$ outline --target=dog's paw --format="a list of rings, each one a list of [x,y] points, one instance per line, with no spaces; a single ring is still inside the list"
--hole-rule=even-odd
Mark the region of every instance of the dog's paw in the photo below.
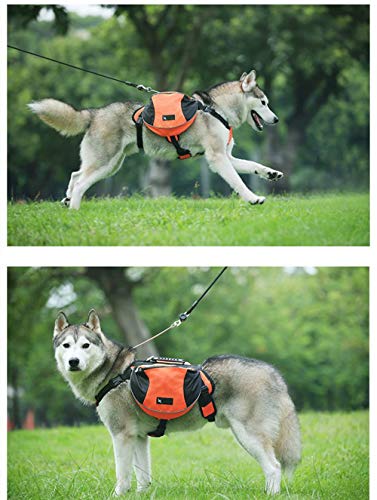
[[[250,201],[251,206],[252,205],[256,205],[258,204],[262,205],[265,202],[266,198],[261,196],[260,197],[256,197],[256,199],[252,201]]]
[[[126,482],[122,482],[117,484],[114,491],[113,495],[114,497],[118,497],[123,495],[127,493],[130,490],[131,486],[129,482],[127,480]]]
[[[151,482],[149,482],[147,483],[138,485],[137,487],[137,491],[138,493],[142,493],[146,492],[149,488],[151,484]]]
[[[271,181],[275,181],[283,177],[284,175],[282,172],[273,170],[271,170],[267,172],[267,179]]]
[[[69,207],[70,203],[70,198],[66,197],[61,200],[61,204],[67,207]]]

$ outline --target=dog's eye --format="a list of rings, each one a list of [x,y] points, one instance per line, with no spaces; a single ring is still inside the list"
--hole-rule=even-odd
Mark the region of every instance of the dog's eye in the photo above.
[[[82,345],[82,348],[85,349],[89,348],[90,343],[89,345],[89,343],[86,343]]]
[[[69,348],[70,346],[70,344],[68,343],[64,343],[63,346],[65,348]]]
[[[262,105],[266,105],[266,101],[265,100],[261,100]]]

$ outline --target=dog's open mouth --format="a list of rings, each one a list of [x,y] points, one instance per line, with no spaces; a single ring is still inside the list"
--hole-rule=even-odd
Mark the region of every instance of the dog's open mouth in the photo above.
[[[258,114],[258,113],[253,110],[251,110],[251,115],[256,126],[258,130],[263,130],[263,120]]]
[[[79,367],[71,366],[69,367],[69,371],[81,371],[81,369]]]

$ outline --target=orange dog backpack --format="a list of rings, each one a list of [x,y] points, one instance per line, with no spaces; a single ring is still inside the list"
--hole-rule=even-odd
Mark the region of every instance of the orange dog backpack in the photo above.
[[[158,427],[147,435],[154,437],[164,436],[167,421],[183,416],[191,410],[197,402],[203,417],[210,421],[215,421],[216,408],[212,396],[215,388],[214,383],[208,374],[199,366],[195,366],[181,359],[151,357],[144,361],[137,360],[123,373],[118,375],[109,381],[96,396],[96,402],[97,406],[105,395],[120,384],[129,380],[131,392],[136,403],[145,413],[159,420]]]
[[[154,94],[147,105],[136,110],[132,117],[137,129],[137,141],[139,149],[143,149],[142,130],[143,123],[150,130],[161,137],[165,137],[175,148],[179,159],[184,160],[192,156],[189,150],[182,148],[179,142],[180,135],[186,131],[194,122],[197,116],[197,112],[200,110],[210,113],[222,122],[229,130],[229,143],[232,136],[232,130],[227,121],[211,107],[204,105],[199,101],[182,93],[176,92],[163,92]]]
[[[156,418],[169,420],[177,418],[189,412],[200,397],[202,392],[213,393],[214,386],[209,376],[201,369],[182,360],[167,358],[159,358],[151,357],[148,361],[138,365],[131,373],[130,383],[131,391],[138,405],[148,414]],[[206,418],[214,412],[214,405],[201,407],[202,415]]]

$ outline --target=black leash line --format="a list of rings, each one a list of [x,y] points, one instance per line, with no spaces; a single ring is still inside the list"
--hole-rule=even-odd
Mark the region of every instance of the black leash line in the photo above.
[[[225,271],[226,271],[227,267],[224,267],[214,280],[211,283],[198,299],[194,301],[194,302],[188,310],[184,313],[180,314],[179,318],[181,321],[185,321],[191,313],[197,306],[200,302],[214,285],[219,279]]]
[[[7,47],[29,55],[32,55],[36,57],[68,67],[88,73],[124,84],[128,86],[132,86],[138,90],[148,92],[159,93],[150,87],[146,87],[141,84],[135,84],[135,83],[123,80],[110,76],[91,70],[76,66],[68,63],[44,56],[40,54],[16,47],[8,44]]]
[[[138,344],[132,347],[133,350],[151,341],[174,328],[180,326],[190,315],[200,302],[214,285],[226,270],[228,267],[224,267],[216,277],[210,284],[198,299],[194,301],[194,302],[186,312],[180,314],[178,319],[175,321],[168,327],[162,331]]]

